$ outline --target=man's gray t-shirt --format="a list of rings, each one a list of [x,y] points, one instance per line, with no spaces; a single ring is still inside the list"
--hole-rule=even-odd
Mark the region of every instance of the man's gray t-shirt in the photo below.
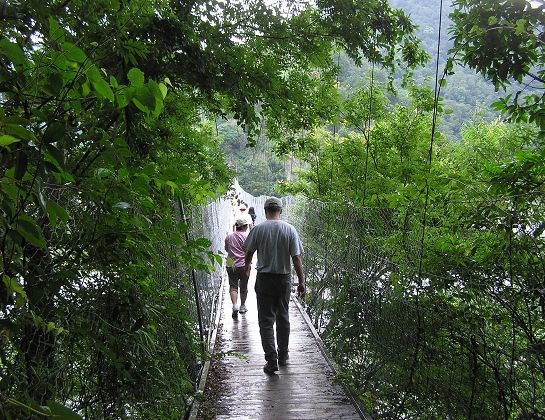
[[[291,257],[303,254],[303,247],[296,229],[290,224],[281,220],[267,220],[255,227],[251,230],[243,246],[247,252],[253,252],[257,251],[257,272],[262,273],[287,274],[291,273]]]

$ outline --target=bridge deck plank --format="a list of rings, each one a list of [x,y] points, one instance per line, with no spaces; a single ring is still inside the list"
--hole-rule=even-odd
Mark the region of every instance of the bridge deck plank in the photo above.
[[[274,375],[266,375],[262,369],[265,362],[261,344],[257,316],[257,306],[253,288],[255,275],[250,280],[246,314],[239,314],[237,319],[231,318],[231,306],[227,283],[225,287],[218,342],[222,344],[216,351],[231,352],[219,361],[225,376],[216,403],[221,410],[216,419],[360,419],[359,415],[341,386],[334,383],[332,370],[321,352],[311,331],[294,303],[290,302],[290,321],[291,325],[290,346],[290,358],[287,366],[283,367]],[[209,381],[215,381],[213,374]]]

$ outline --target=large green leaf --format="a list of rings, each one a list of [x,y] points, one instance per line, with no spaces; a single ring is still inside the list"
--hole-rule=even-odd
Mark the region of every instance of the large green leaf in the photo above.
[[[6,57],[16,66],[20,66],[24,64],[26,60],[26,58],[23,52],[18,44],[9,41],[9,40],[5,38],[0,41],[0,55],[4,55]]]
[[[10,135],[0,135],[0,146],[7,146],[14,143],[19,142],[22,140],[19,138],[14,137]]]
[[[53,96],[57,96],[62,89],[64,83],[62,77],[59,73],[55,72],[47,76],[47,77],[43,83],[43,90],[47,93]]]
[[[46,248],[46,241],[43,233],[40,227],[32,217],[23,214],[18,217],[15,223],[15,230],[28,242],[34,246],[41,248]]]
[[[44,143],[52,143],[58,141],[62,139],[64,135],[66,130],[66,126],[64,122],[60,121],[55,121],[50,124],[47,128],[44,134],[43,139]],[[62,164],[62,159],[58,161]]]
[[[149,85],[138,88],[136,92],[135,96],[132,101],[137,107],[137,108],[146,113],[148,113],[155,109],[158,101],[162,102],[162,97],[160,92],[157,87],[156,91],[159,92],[156,94]]]
[[[63,405],[52,400],[47,402],[47,407],[49,407],[51,414],[47,417],[57,420],[80,420],[83,418],[69,408]]]
[[[49,17],[49,36],[52,40],[62,42],[64,42],[65,35],[65,31],[59,24],[51,14]]]
[[[130,82],[131,82],[131,86],[138,87],[142,87],[144,84],[144,74],[140,69],[136,68],[131,68],[128,73],[127,76]]]
[[[62,45],[67,58],[72,61],[74,61],[78,63],[83,63],[87,58],[86,54],[78,47],[75,45],[69,42],[64,42]]]
[[[112,102],[114,102],[114,96],[113,92],[107,82],[103,79],[99,79],[95,81],[91,81],[92,85],[99,97],[102,97],[111,101]]]
[[[34,133],[22,126],[17,124],[5,124],[3,128],[5,132],[9,135],[11,135],[23,140],[36,140]]]
[[[27,126],[31,123],[28,119],[17,116],[8,116],[10,117],[6,117],[2,118],[2,122],[5,124],[18,124],[23,126]]]
[[[14,175],[15,180],[22,180],[27,171],[28,165],[28,155],[25,150],[19,150],[17,153],[15,168]]]
[[[87,74],[90,82],[98,97],[110,100],[112,103],[114,100],[114,94],[108,83],[105,81],[100,72],[97,68],[93,66],[89,70]]]
[[[46,201],[46,210],[48,214],[50,222],[54,229],[57,225],[59,220],[65,222],[69,220],[69,215],[65,209],[57,203],[53,201]]]
[[[14,279],[4,274],[2,277],[2,280],[6,288],[6,292],[8,296],[12,294],[13,293],[15,293],[21,296],[26,299],[27,297],[26,293],[20,284]]]
[[[148,107],[147,107],[143,104],[137,98],[133,98],[132,101],[135,106],[141,111],[147,113],[150,111]]]
[[[161,83],[158,84],[160,90],[162,94],[163,100],[166,97],[168,90],[167,86],[165,84]]]

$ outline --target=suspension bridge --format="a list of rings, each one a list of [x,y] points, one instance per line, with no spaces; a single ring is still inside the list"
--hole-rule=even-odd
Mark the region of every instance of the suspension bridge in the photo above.
[[[543,270],[535,264],[530,272],[524,264],[542,254],[532,233],[515,231],[507,261],[513,261],[512,270],[523,269],[518,276],[496,263],[494,272],[473,270],[453,272],[419,270],[423,247],[422,218],[418,209],[367,208],[286,196],[282,218],[296,226],[305,247],[303,261],[308,288],[304,304],[293,298],[290,305],[292,327],[289,364],[270,377],[263,372],[264,357],[260,342],[252,282],[249,288],[248,312],[234,320],[230,315],[223,259],[216,256],[223,251],[225,235],[232,229],[232,200],[224,197],[206,205],[180,209],[181,219],[191,219],[186,238],[176,245],[166,240],[152,248],[162,263],[152,267],[155,280],[152,293],[143,297],[142,316],[130,318],[128,310],[134,308],[135,296],[115,294],[105,274],[90,270],[83,275],[81,288],[61,292],[58,310],[66,308],[67,317],[78,311],[98,337],[81,351],[59,331],[54,335],[46,329],[36,329],[25,348],[28,364],[47,372],[47,383],[30,370],[20,375],[22,388],[33,380],[36,398],[41,398],[53,382],[66,394],[64,406],[50,401],[47,407],[26,407],[16,399],[6,399],[7,404],[40,413],[62,413],[74,406],[87,418],[130,418],[144,412],[143,418],[158,418],[157,413],[164,413],[161,418],[244,418],[366,418],[368,414],[374,418],[505,418],[511,412],[542,412],[543,354],[543,314],[529,290],[520,286],[523,278],[536,285],[543,279]],[[188,270],[180,261],[184,243],[200,244],[208,268]],[[254,197],[238,189],[238,197],[256,209],[257,224],[264,220],[263,206],[266,197]],[[92,310],[87,302],[78,307],[70,294],[85,292],[94,299]],[[1,360],[2,372],[15,371],[19,359],[14,357]],[[139,383],[132,401],[118,391]],[[430,240],[446,231],[430,226],[425,239]],[[122,364],[129,354],[138,364]],[[434,256],[430,247],[426,256],[444,259],[444,254]],[[108,342],[110,347],[93,346],[101,340]],[[63,350],[51,355],[52,344]],[[192,347],[202,342],[202,350]]]
[[[338,209],[329,204],[289,196],[283,198],[284,204],[282,219],[291,223],[298,229],[305,247],[303,261],[307,278],[314,283],[310,307],[304,308],[293,292],[290,307],[291,334],[290,339],[290,361],[277,374],[270,376],[263,372],[264,357],[259,334],[254,290],[255,274],[253,269],[249,285],[248,312],[234,320],[231,316],[228,285],[225,269],[219,266],[214,273],[197,273],[195,287],[198,306],[204,307],[201,311],[203,337],[213,358],[203,366],[198,387],[199,397],[192,406],[190,419],[223,418],[280,418],[284,419],[357,418],[371,418],[356,395],[336,377],[341,373],[320,337],[328,325],[339,324],[338,316],[327,305],[345,280],[349,280],[353,295],[363,298],[357,313],[346,312],[343,327],[358,333],[357,348],[338,348],[348,367],[361,362],[360,368],[380,377],[388,377],[370,356],[377,342],[388,351],[403,353],[395,340],[416,335],[416,309],[411,301],[397,298],[388,279],[392,271],[411,270],[416,273],[419,251],[417,220],[405,221],[404,256],[392,258],[386,240],[397,227],[391,211],[374,209]],[[255,208],[258,223],[265,220],[264,209],[265,196],[255,197],[245,192],[235,180],[233,198],[219,200],[199,210],[200,220],[194,227],[194,233],[211,238],[213,252],[223,252],[223,239],[232,228],[236,198]],[[380,306],[391,298],[404,316],[382,312]],[[366,343],[367,329],[373,329],[374,339]],[[409,375],[412,366],[407,363],[402,374]],[[345,359],[356,355],[353,362]]]
[[[209,317],[208,340],[212,361],[205,364],[200,380],[199,391],[204,399],[202,403],[198,400],[194,403],[190,415],[190,419],[223,418],[297,419],[306,418],[342,418],[350,419],[369,418],[349,390],[341,385],[335,378],[338,368],[329,355],[304,309],[293,293],[290,305],[291,334],[290,339],[290,360],[275,375],[268,375],[263,372],[264,357],[261,345],[257,316],[257,307],[254,290],[255,270],[251,274],[248,287],[249,293],[247,302],[248,312],[235,318],[231,316],[229,289],[226,273],[222,268],[222,277],[217,298],[210,308],[214,313],[215,317]],[[248,194],[235,182],[236,197],[256,209],[257,223],[265,219],[263,208],[265,197],[254,197]],[[231,211],[228,224],[217,228],[227,230],[216,233],[217,238],[224,238],[232,225],[233,210]],[[284,199],[286,203],[283,219],[289,219],[294,202],[289,197]],[[225,204],[219,204],[219,208],[225,213]]]
[[[542,2],[510,2],[480,11],[478,2],[454,2],[453,48],[440,77],[443,4],[440,0],[432,108],[424,84],[411,86],[411,106],[400,106],[404,99],[382,108],[377,64],[388,64],[399,45],[409,67],[421,60],[408,23],[388,7],[374,36],[362,26],[364,37],[346,51],[350,58],[370,59],[370,82],[351,113],[332,105],[331,63],[324,58],[356,32],[339,30],[328,2],[318,9],[332,37],[315,36],[318,55],[293,54],[299,37],[262,37],[285,32],[285,25],[271,25],[260,9],[257,27],[244,33],[248,46],[232,42],[233,33],[219,30],[211,47],[198,36],[222,27],[191,12],[144,7],[85,13],[88,25],[82,25],[75,2],[64,2],[58,7],[2,7],[2,17],[25,15],[25,19],[8,19],[0,47],[2,63],[2,178],[0,188],[2,218],[2,275],[0,286],[0,417],[9,419],[54,417],[58,419],[191,418],[367,418],[359,402],[376,418],[543,418],[545,414],[545,224],[543,220],[543,97],[530,94],[521,106],[517,95],[544,81],[526,71],[543,62],[519,49],[506,48],[516,60],[514,73],[506,70],[510,61],[486,60],[479,37],[504,36],[508,47],[513,36],[540,44],[543,37]],[[252,291],[247,313],[234,320],[226,309],[225,261],[218,255],[231,225],[231,201],[225,198],[203,205],[223,189],[228,173],[212,162],[220,154],[207,123],[196,124],[204,114],[233,115],[250,134],[261,117],[257,146],[243,166],[250,181],[266,171],[268,183],[283,179],[280,162],[268,161],[273,149],[265,136],[265,117],[296,134],[289,164],[311,169],[308,194],[329,202],[285,197],[284,219],[296,226],[305,244],[304,264],[310,290],[304,302],[291,300],[292,358],[276,375],[265,375]],[[523,90],[493,105],[518,122],[538,122],[541,133],[525,124],[508,133],[492,125],[469,132],[467,147],[449,153],[447,143],[435,137],[442,88],[455,63],[466,63],[493,78],[497,86],[520,80]],[[259,44],[267,58],[290,56],[297,70],[290,74],[266,60],[236,59],[254,57]],[[156,66],[173,51],[204,65]],[[332,133],[305,139],[299,130],[336,121]],[[237,194],[262,217],[264,197],[252,197],[237,187]],[[244,74],[236,90],[216,65],[233,53],[225,74]],[[122,28],[134,22],[146,22],[123,32],[94,42],[102,27]],[[152,39],[166,28],[172,29],[180,48]],[[224,19],[238,28],[240,13],[227,7]],[[164,102],[166,90],[180,90],[179,101]],[[314,71],[307,83],[299,83],[309,62]],[[474,42],[469,42],[462,28],[471,26]],[[336,77],[341,96],[349,85]],[[387,32],[394,22],[402,22],[401,31]],[[143,33],[149,35],[127,41],[126,35]],[[486,147],[498,139],[500,153]],[[312,109],[314,93],[323,109]],[[323,74],[326,90],[315,89]],[[110,40],[119,40],[112,57]],[[305,8],[303,20],[315,17]],[[211,16],[208,7],[194,9]],[[431,136],[426,134],[431,111]],[[212,400],[215,411],[205,411]]]
[[[523,346],[524,334],[532,334],[531,340],[538,340],[539,330],[527,327],[542,324],[539,313],[528,314],[527,320],[516,317],[515,304],[524,292],[508,281],[509,273],[499,268],[489,286],[481,285],[481,295],[471,294],[460,277],[449,273],[429,272],[421,269],[423,243],[421,214],[417,211],[348,207],[292,197],[284,197],[285,210],[282,217],[298,229],[305,247],[303,260],[310,293],[305,300],[306,308],[292,298],[290,315],[293,327],[290,345],[293,357],[289,365],[272,378],[262,372],[263,360],[254,303],[250,303],[250,311],[236,321],[230,318],[229,309],[215,312],[215,326],[208,328],[210,351],[223,357],[213,361],[207,385],[201,380],[201,391],[205,397],[200,411],[194,410],[193,418],[208,418],[207,403],[213,401],[214,418],[365,418],[370,408],[372,417],[391,418],[410,413],[462,413],[469,418],[493,412],[500,418],[509,410],[511,398],[522,398],[518,403],[534,407],[539,404],[541,371],[533,361],[540,358],[540,348]],[[263,207],[265,197],[253,197],[239,189],[239,198],[255,208],[259,221],[264,220]],[[337,376],[361,393],[354,399],[336,380]],[[339,375],[323,348],[322,338],[341,367]],[[516,259],[539,252],[531,247],[518,249]],[[511,324],[510,335],[499,334],[498,326]],[[225,298],[226,288],[218,284],[218,296]],[[365,410],[354,401],[366,401]],[[255,297],[250,286],[250,298]]]

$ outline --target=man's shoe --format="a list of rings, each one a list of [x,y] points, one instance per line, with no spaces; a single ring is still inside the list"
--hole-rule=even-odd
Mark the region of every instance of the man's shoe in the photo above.
[[[243,314],[247,312],[247,309],[245,305],[243,303],[240,307],[239,312],[241,314]]]
[[[238,313],[239,311],[238,306],[233,306],[232,311],[232,316],[234,319],[238,318]]]
[[[275,374],[273,373],[279,370],[278,365],[278,363],[276,359],[272,360],[270,360],[264,365],[263,369],[265,373],[270,374]]]
[[[289,358],[289,354],[284,355],[286,356],[279,356],[278,361],[278,365],[281,366],[285,366],[287,365],[287,361]]]

